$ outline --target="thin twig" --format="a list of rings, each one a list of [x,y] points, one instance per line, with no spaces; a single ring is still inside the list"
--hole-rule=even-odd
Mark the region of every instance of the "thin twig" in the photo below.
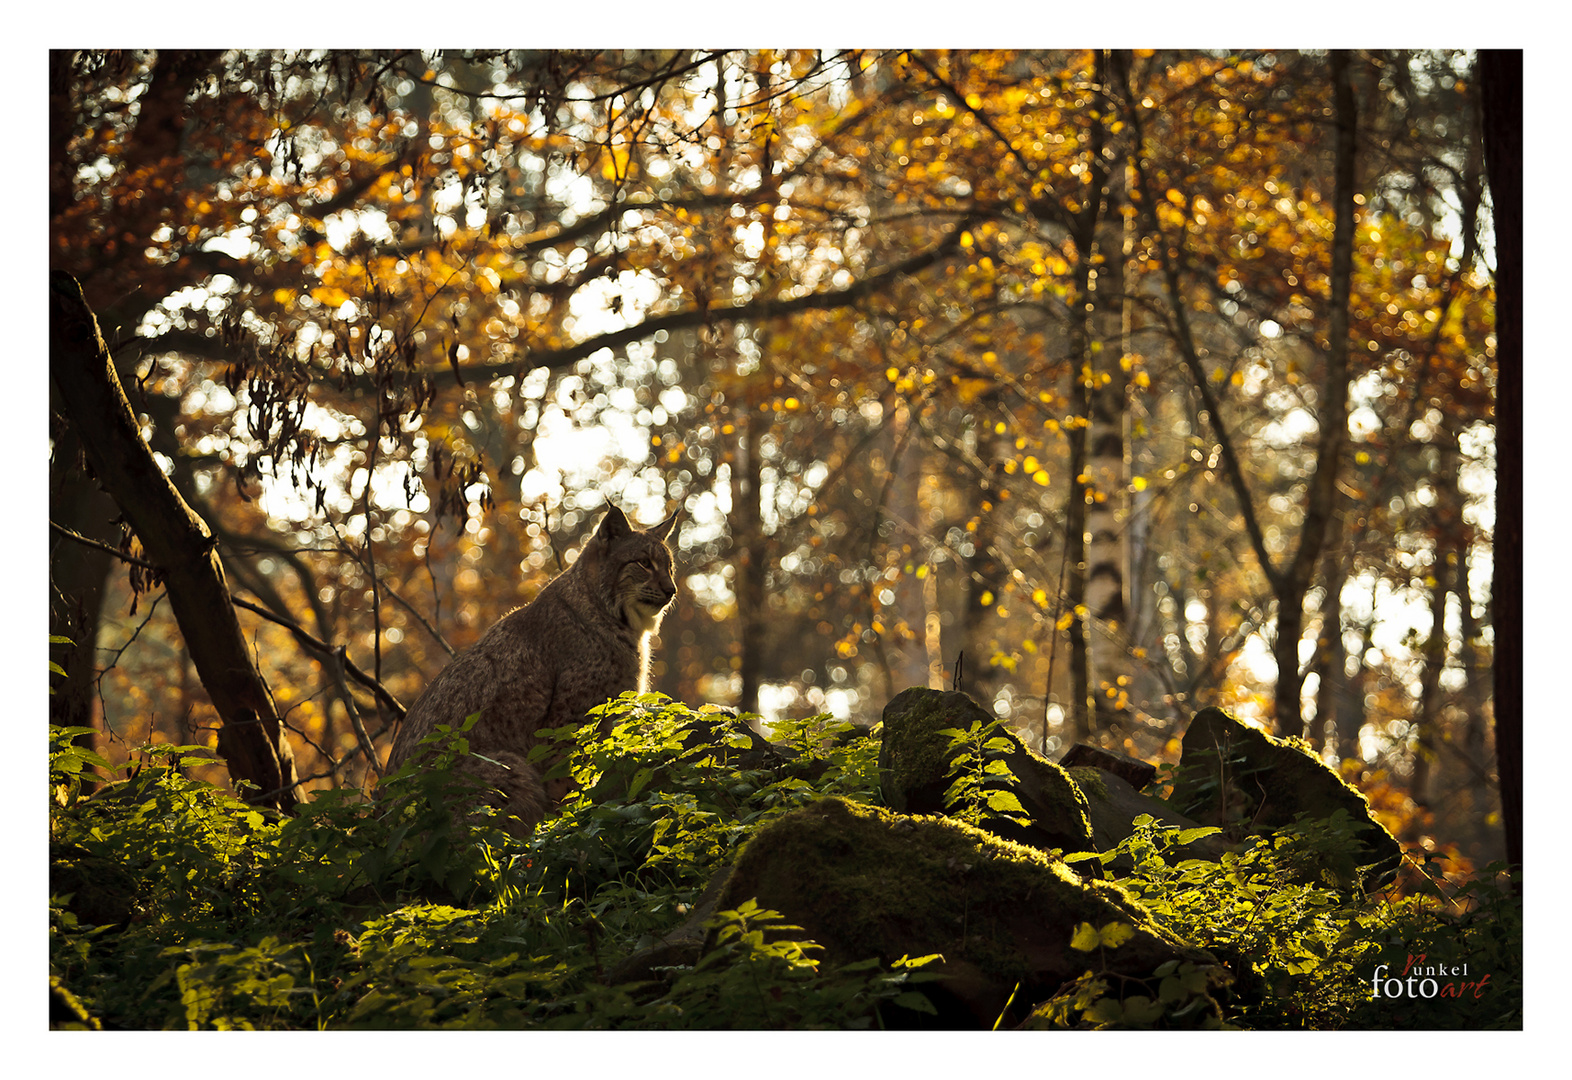
[[[162,575],[163,570],[144,559],[119,550],[97,540],[82,535],[50,520],[50,527],[66,537],[79,543],[107,553],[125,562]]]
[[[317,655],[325,658],[330,657],[334,650],[333,646],[317,638],[294,621],[239,597],[232,597],[233,604],[285,628],[304,646]],[[405,712],[405,707],[373,677],[365,672],[346,656],[344,661],[346,674],[372,692],[395,719],[401,719]]]
[[[433,639],[452,657],[456,656],[456,650],[430,622],[407,600],[384,581],[379,580],[378,585],[412,617],[417,620]]]
[[[359,710],[349,689],[345,675],[345,668],[347,657],[347,648],[341,644],[331,651],[329,665],[341,699],[349,716],[361,747],[372,769],[379,779],[383,774],[383,768],[372,745]]]

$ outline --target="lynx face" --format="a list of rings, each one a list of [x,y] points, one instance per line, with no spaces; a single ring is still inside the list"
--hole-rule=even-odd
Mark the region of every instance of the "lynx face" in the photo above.
[[[616,592],[624,616],[629,626],[636,631],[652,633],[657,631],[663,614],[676,594],[669,555],[662,546],[657,553],[642,556],[624,565],[619,574]]]
[[[610,605],[619,618],[638,634],[655,632],[676,591],[671,553],[664,542],[675,523],[676,514],[646,532],[635,531],[619,510],[612,509],[602,523],[594,538],[607,570],[606,579],[610,587]]]

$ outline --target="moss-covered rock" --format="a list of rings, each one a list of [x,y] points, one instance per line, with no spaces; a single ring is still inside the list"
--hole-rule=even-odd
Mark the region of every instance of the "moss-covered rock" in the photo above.
[[[1401,859],[1401,846],[1371,812],[1367,799],[1299,742],[1275,738],[1211,706],[1196,714],[1183,738],[1180,766],[1169,802],[1192,819],[1243,834],[1266,834],[1292,825],[1300,813],[1325,822],[1341,810],[1351,819],[1357,850],[1327,853],[1319,870],[1329,871],[1336,881],[1353,881],[1357,866],[1371,866],[1362,883],[1371,891],[1392,881]]]
[[[1083,881],[1062,862],[1044,853],[940,816],[909,816],[829,797],[784,816],[762,830],[744,846],[719,901],[720,909],[734,908],[749,899],[778,912],[826,950],[822,959],[832,965],[876,957],[887,964],[903,956],[943,955],[940,979],[924,989],[939,1010],[937,1026],[955,1028],[992,1027],[1015,992],[1009,1023],[1017,1023],[1039,1002],[1094,965],[1089,955],[1069,948],[1076,926],[1084,922],[1100,927],[1116,921],[1134,927],[1134,938],[1107,956],[1113,970],[1142,977],[1170,958],[1209,962],[1209,956],[1164,932],[1135,901],[1115,885]]]
[[[964,693],[915,687],[903,691],[888,703],[882,714],[883,730],[879,761],[883,800],[891,809],[907,813],[945,813],[944,794],[951,783],[951,739],[938,733],[947,728],[966,730],[975,722],[992,723],[995,718]],[[999,734],[1008,740],[1012,749],[1000,756],[1016,779],[1008,788],[1017,796],[1031,821],[1023,825],[1000,819],[989,820],[984,827],[997,836],[1047,851],[1058,849],[1069,852],[1094,850],[1085,797],[1066,771],[1031,751],[1011,732],[1001,727]]]

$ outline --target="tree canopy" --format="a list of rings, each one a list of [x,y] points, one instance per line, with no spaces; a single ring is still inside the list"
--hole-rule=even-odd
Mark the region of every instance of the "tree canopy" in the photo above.
[[[59,330],[51,360],[50,567],[56,722],[98,729],[111,758],[145,739],[234,749],[217,734],[260,717],[274,748],[264,796],[367,783],[400,714],[450,656],[548,581],[609,504],[651,524],[678,505],[679,604],[663,625],[654,682],[676,700],[737,705],[771,719],[823,711],[866,724],[906,685],[962,686],[1051,756],[1080,740],[1171,761],[1186,720],[1203,705],[1224,705],[1341,763],[1404,832],[1479,861],[1500,846],[1492,713],[1497,254],[1482,132],[1479,59],[1472,51],[756,50],[387,52],[121,51],[50,54],[50,269],[75,280],[144,442],[175,494],[204,525],[238,635],[265,691],[226,697],[202,669],[213,612],[183,617],[170,559],[94,457],[104,417],[65,393]]]

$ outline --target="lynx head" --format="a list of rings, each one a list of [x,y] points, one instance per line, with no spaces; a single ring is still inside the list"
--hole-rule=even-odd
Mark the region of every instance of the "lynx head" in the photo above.
[[[652,633],[657,630],[663,614],[676,594],[672,556],[665,542],[676,521],[676,510],[663,522],[645,531],[635,530],[620,509],[611,507],[579,556],[587,572],[592,574],[613,613],[637,634]]]

